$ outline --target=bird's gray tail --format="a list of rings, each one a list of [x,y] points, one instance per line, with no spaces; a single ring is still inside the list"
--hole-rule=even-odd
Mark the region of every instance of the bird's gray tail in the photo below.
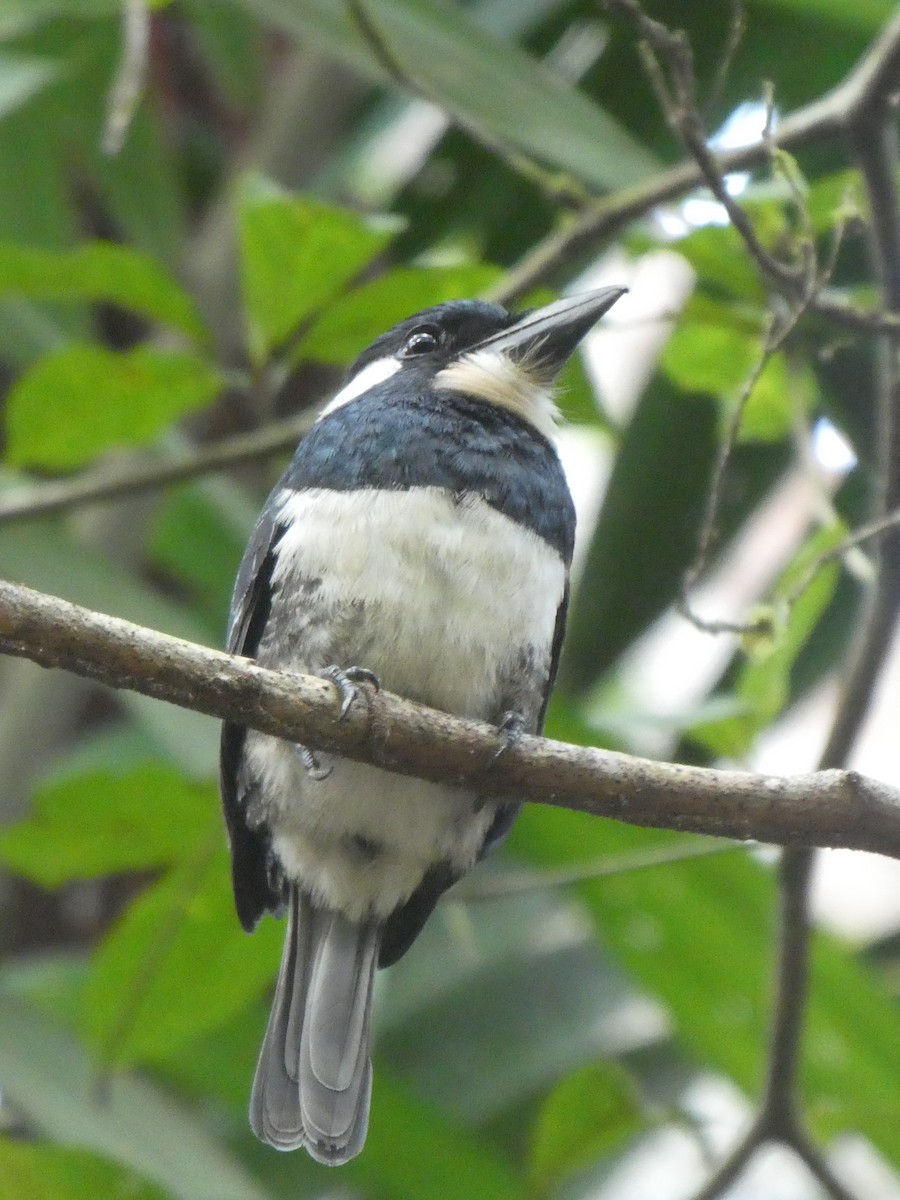
[[[371,1086],[369,1031],[372,987],[380,934],[378,924],[353,922],[338,913],[316,908],[293,888],[286,937],[271,1013],[255,1075],[250,1102],[250,1124],[257,1136],[277,1149],[288,1150],[303,1146],[319,1162],[338,1166],[361,1151],[367,1131]]]

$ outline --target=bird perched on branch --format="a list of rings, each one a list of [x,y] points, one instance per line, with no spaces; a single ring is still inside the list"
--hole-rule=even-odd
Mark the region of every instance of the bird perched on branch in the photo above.
[[[497,724],[508,739],[541,730],[563,638],[576,517],[553,443],[555,376],[585,334],[624,292],[607,288],[516,315],[492,303],[464,300],[440,304],[399,323],[358,356],[341,391],[325,407],[262,511],[240,566],[231,611],[227,648],[267,667],[330,675],[347,708],[363,678],[433,708]],[[321,1163],[341,1164],[360,1152],[366,1135],[371,1091],[370,1012],[375,967],[392,965],[410,948],[442,893],[506,835],[519,806],[462,787],[401,776],[226,723],[221,734],[221,786],[231,846],[236,908],[248,932],[266,911],[288,915],[285,946],[250,1102],[250,1124],[260,1139],[284,1151],[303,1146]]]

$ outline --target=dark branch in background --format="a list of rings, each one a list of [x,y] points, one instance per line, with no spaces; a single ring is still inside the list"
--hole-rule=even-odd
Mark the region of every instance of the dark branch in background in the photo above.
[[[729,74],[746,29],[746,12],[743,0],[731,0],[731,11],[727,35],[714,78],[705,101],[705,111],[708,116],[716,111],[722,98]]]
[[[657,176],[645,184],[594,200],[577,218],[536,245],[486,296],[506,305],[515,305],[536,287],[559,281],[630,224],[658,207],[681,198],[704,183],[703,171],[691,160]],[[302,426],[295,435],[287,423],[245,437],[259,443],[233,438],[193,454],[136,465],[120,473],[103,467],[75,479],[35,486],[27,492],[0,498],[0,523],[107,500],[206,474],[236,463],[283,452],[306,427]],[[781,121],[770,142],[791,152],[811,143],[843,136],[848,123],[848,113],[864,111],[871,97],[879,95],[900,59],[900,15],[871,46],[843,84],[827,95]],[[884,333],[900,338],[900,311],[896,303],[884,309],[862,310],[825,288],[815,297],[815,312],[856,333]],[[721,175],[758,166],[771,161],[772,145],[764,138],[751,145],[718,153],[714,160]],[[359,0],[348,0],[352,12],[365,32],[366,10]],[[418,91],[398,65],[405,89]],[[370,47],[376,54],[379,43],[372,38],[369,21]]]
[[[505,304],[517,303],[535,286],[563,279],[633,221],[705,184],[725,205],[762,273],[788,298],[792,318],[808,310],[858,333],[880,334],[878,439],[885,490],[877,511],[856,539],[885,531],[881,573],[822,762],[822,772],[787,779],[669,765],[527,737],[494,762],[499,736],[488,727],[417,707],[387,693],[363,692],[344,722],[336,719],[337,701],[332,684],[318,678],[280,674],[10,585],[0,584],[0,650],[245,724],[287,739],[426,778],[463,781],[483,791],[568,807],[644,825],[774,842],[790,847],[782,861],[782,906],[777,983],[767,1081],[754,1126],[698,1196],[719,1197],[766,1141],[779,1140],[792,1147],[831,1196],[849,1197],[804,1129],[796,1080],[808,985],[810,845],[840,845],[900,855],[900,792],[837,768],[844,764],[864,718],[900,605],[900,551],[892,514],[900,510],[900,434],[895,416],[900,386],[896,356],[900,322],[900,206],[896,192],[897,157],[888,94],[900,85],[900,14],[890,22],[843,83],[749,147],[714,155],[708,150],[698,105],[687,40],[648,18],[635,0],[609,0],[608,7],[628,17],[653,48],[651,67],[663,107],[692,159],[640,186],[593,201],[577,218],[535,247],[491,293]],[[871,242],[882,290],[880,309],[863,310],[827,288],[827,278],[801,245],[794,261],[775,259],[756,236],[752,224],[724,187],[723,174],[773,162],[774,147],[788,150],[845,136],[864,179],[872,217]],[[0,505],[0,522],[160,486],[290,448],[306,426],[308,417],[165,461],[43,486]],[[423,96],[373,24],[364,0],[345,0],[371,50],[397,84]],[[111,101],[110,137],[115,123],[127,130],[132,93],[143,77],[140,39],[125,38],[120,99]],[[488,139],[486,146],[561,201],[571,201],[572,186]],[[128,0],[125,20],[147,16],[142,0]],[[734,20],[725,59],[737,46],[739,22]],[[778,338],[782,328],[776,318],[764,345]]]
[[[772,314],[769,319],[760,356],[744,383],[733,409],[725,435],[720,443],[699,536],[696,554],[682,581],[677,604],[678,611],[699,630],[712,634],[728,633],[742,635],[767,632],[770,620],[763,618],[754,622],[736,622],[704,619],[695,612],[691,605],[690,592],[710,565],[718,530],[718,522],[724,499],[728,470],[733,452],[737,443],[744,412],[754,389],[773,354],[782,346],[802,314],[803,308],[799,306],[783,316]]]
[[[484,793],[569,808],[647,826],[783,844],[816,844],[873,850],[900,857],[900,791],[852,772],[834,771],[784,778],[663,763],[526,736],[497,755],[505,742],[493,727],[428,709],[385,692],[363,689],[344,720],[338,719],[339,699],[334,683],[324,678],[266,670],[251,662],[131,624],[10,583],[0,582],[0,652],[67,670],[112,687],[125,688],[219,718],[232,720],[284,739],[402,773],[467,786]]]
[[[697,1195],[695,1200],[714,1200],[726,1191],[764,1144],[777,1140],[793,1150],[834,1200],[853,1200],[807,1132],[799,1096],[798,1072],[808,993],[811,926],[809,891],[815,856],[810,845],[785,849],[781,866],[781,914],[776,988],[766,1084],[757,1117],[746,1134]],[[643,57],[665,116],[697,166],[704,181],[725,209],[762,274],[788,297],[792,310],[783,323],[773,319],[765,342],[763,360],[782,342],[805,309],[833,316],[830,300],[822,304],[822,288],[831,272],[819,273],[809,230],[790,264],[775,258],[762,245],[749,218],[727,191],[724,179],[725,164],[710,153],[699,114],[691,48],[685,36],[648,17],[636,0],[606,0],[607,8],[627,17],[643,40]],[[900,197],[897,193],[897,141],[889,94],[900,86],[900,17],[898,13],[844,84],[804,111],[810,119],[837,123],[863,176],[871,216],[870,239],[884,311],[893,315],[900,311]],[[819,767],[834,770],[845,764],[865,718],[900,607],[900,536],[890,516],[900,504],[900,424],[896,417],[900,391],[896,342],[881,328],[876,438],[883,491],[867,529],[879,529],[883,535],[881,573]],[[724,471],[740,418],[740,407],[721,457],[697,561],[687,580],[692,583],[709,558]],[[788,119],[776,137],[782,147],[802,137]],[[772,137],[765,132],[759,150],[772,152]]]
[[[686,152],[698,164],[703,181],[726,211],[732,224],[743,240],[748,251],[765,275],[791,295],[813,290],[811,263],[802,256],[796,263],[786,263],[770,255],[760,240],[749,217],[729,192],[716,159],[708,144],[708,136],[702,124],[697,98],[692,49],[686,35],[681,31],[671,31],[664,25],[646,15],[637,0],[606,0],[608,9],[623,15],[632,22],[643,41],[639,45],[644,63],[664,116]],[[771,151],[771,110],[761,142]]]
[[[674,201],[707,182],[703,168],[693,159],[624,192],[599,199],[575,221],[535,246],[493,291],[492,297],[505,304],[518,301],[536,286],[556,279],[630,224],[659,206]],[[862,111],[873,96],[884,94],[885,80],[893,77],[900,59],[900,14],[882,32],[844,82],[830,93],[779,122],[770,142],[783,150],[794,151],[816,142],[843,137],[856,112]],[[884,331],[900,337],[900,311],[857,310],[844,299],[824,291],[810,307],[820,315],[859,332]],[[772,146],[767,138],[750,145],[717,153],[713,160],[718,176],[763,165],[771,159]],[[632,19],[634,0],[613,0],[608,6]]]
[[[688,860],[747,849],[747,843],[715,839],[705,836],[696,838],[682,837],[676,843],[650,847],[635,852],[607,855],[595,860],[562,867],[531,870],[523,872],[505,871],[494,877],[468,877],[454,887],[452,898],[467,903],[493,900],[546,888],[563,887],[637,871],[665,866]]]
[[[314,414],[305,411],[300,415],[266,425],[259,430],[220,440],[200,449],[165,458],[133,457],[120,466],[104,466],[70,478],[0,493],[0,525],[11,523],[70,509],[78,506],[130,496],[216,472],[292,450],[314,420]]]

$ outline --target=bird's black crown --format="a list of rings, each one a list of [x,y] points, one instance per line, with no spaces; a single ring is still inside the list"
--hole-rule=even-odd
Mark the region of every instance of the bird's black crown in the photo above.
[[[402,321],[377,339],[356,358],[349,372],[352,378],[369,363],[388,357],[406,359],[421,358],[429,361],[439,368],[491,336],[513,325],[524,314],[512,314],[500,305],[478,300],[463,299],[446,302],[426,309]]]

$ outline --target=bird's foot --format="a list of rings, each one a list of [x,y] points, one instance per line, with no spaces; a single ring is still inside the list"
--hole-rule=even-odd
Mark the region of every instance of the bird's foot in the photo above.
[[[294,748],[296,753],[308,775],[317,782],[325,781],[331,774],[333,769],[331,766],[323,767],[319,759],[314,752],[304,745],[297,743]]]
[[[502,742],[492,756],[490,765],[496,763],[510,748],[515,746],[526,731],[527,722],[523,714],[513,709],[504,713],[496,728]]]
[[[376,692],[380,689],[380,680],[375,673],[363,667],[353,666],[342,668],[335,666],[327,666],[320,674],[334,683],[338,690],[341,702],[338,720],[343,720],[346,716],[351,705],[358,695],[358,684],[370,684]]]

